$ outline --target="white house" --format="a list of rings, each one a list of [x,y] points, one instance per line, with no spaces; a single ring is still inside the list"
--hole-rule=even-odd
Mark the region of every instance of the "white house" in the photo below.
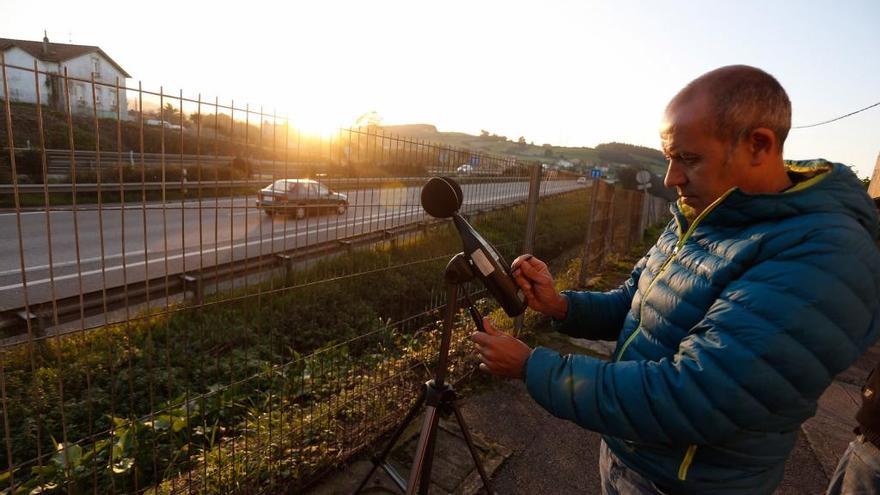
[[[35,85],[34,60],[37,64],[41,103],[63,110],[66,105],[64,78],[64,68],[67,67],[71,109],[74,114],[92,114],[92,79],[94,78],[95,100],[99,117],[116,117],[117,107],[116,83],[118,78],[120,88],[125,87],[125,80],[131,76],[99,47],[83,45],[51,43],[45,35],[42,42],[0,38],[0,50],[5,60],[10,102],[36,103],[37,93]],[[126,92],[120,89],[118,99],[121,119],[127,119],[127,105]],[[2,77],[0,77],[0,100],[5,95]]]

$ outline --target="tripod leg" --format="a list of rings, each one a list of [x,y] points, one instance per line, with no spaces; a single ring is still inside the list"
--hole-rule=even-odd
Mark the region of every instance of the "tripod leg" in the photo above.
[[[363,489],[378,467],[383,466],[387,458],[397,441],[418,413],[425,401],[426,395],[426,386],[423,386],[416,402],[411,408],[401,423],[400,423],[385,447],[379,456],[372,459],[372,467],[368,474],[363,479],[354,493],[357,494]],[[400,485],[399,480],[392,477],[394,482],[399,485],[402,491],[406,488]]]
[[[410,476],[407,485],[406,495],[413,495],[417,493],[422,495],[426,495],[429,487],[433,456],[434,440],[439,419],[438,408],[435,406],[427,406],[419,440],[417,448],[411,468]]]
[[[482,480],[487,493],[490,495],[494,493],[477,451],[470,433],[462,415],[458,405],[456,402],[452,402],[452,406],[458,423],[479,474]]]

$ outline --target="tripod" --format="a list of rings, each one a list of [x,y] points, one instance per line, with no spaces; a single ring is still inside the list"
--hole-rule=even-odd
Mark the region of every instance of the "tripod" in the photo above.
[[[419,397],[395,431],[386,446],[379,455],[372,459],[373,466],[357,488],[354,494],[360,493],[378,467],[382,467],[396,485],[408,495],[416,494],[427,495],[430,486],[432,465],[439,418],[439,414],[454,413],[483,484],[488,494],[493,494],[490,483],[481,462],[469,431],[456,401],[458,396],[452,385],[445,382],[447,370],[452,327],[457,310],[458,294],[459,286],[473,279],[474,275],[470,264],[462,252],[452,258],[445,269],[444,276],[447,286],[448,299],[442,331],[439,359],[434,372],[434,377],[423,385]],[[404,481],[396,469],[387,462],[387,458],[396,442],[424,405],[426,406],[419,439],[408,481]],[[465,298],[469,312],[479,330],[483,330],[481,317],[465,292]]]

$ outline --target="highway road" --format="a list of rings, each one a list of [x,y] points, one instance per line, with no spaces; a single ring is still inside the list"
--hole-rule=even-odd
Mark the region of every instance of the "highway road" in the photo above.
[[[233,261],[242,261],[328,241],[401,226],[428,218],[420,206],[420,187],[400,187],[347,191],[351,207],[342,216],[334,213],[308,216],[298,220],[290,216],[270,217],[255,207],[255,197],[216,198],[193,201],[139,205],[105,205],[100,211],[93,205],[83,205],[77,211],[57,210],[46,211],[28,211],[20,213],[21,237],[19,241],[16,213],[0,213],[0,311],[24,307],[25,284],[30,304],[51,301],[53,293],[57,299],[152,278],[179,274]],[[528,181],[516,182],[463,185],[465,199],[463,212],[525,200],[528,195]],[[573,181],[542,182],[541,195],[555,194],[586,187]],[[23,278],[20,251],[26,268]]]

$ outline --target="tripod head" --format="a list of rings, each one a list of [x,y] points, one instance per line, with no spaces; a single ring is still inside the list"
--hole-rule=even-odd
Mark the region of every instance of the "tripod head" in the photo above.
[[[463,284],[472,281],[475,277],[473,270],[470,263],[464,253],[460,252],[451,258],[445,269],[444,276],[447,283],[458,284]]]

